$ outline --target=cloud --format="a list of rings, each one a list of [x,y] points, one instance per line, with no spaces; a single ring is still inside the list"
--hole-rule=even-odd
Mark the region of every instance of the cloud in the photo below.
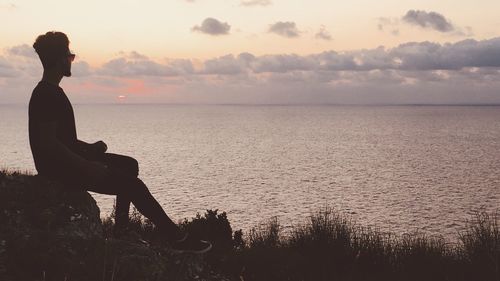
[[[281,36],[282,36],[290,38],[298,37],[300,32],[298,30],[295,23],[293,22],[283,22],[279,21],[269,26],[269,32],[277,34]]]
[[[15,4],[11,3],[6,3],[4,4],[0,4],[0,10],[14,10],[18,8]]]
[[[332,40],[332,37],[330,33],[326,30],[324,26],[321,26],[319,31],[315,34],[315,38],[317,39],[321,39],[329,41]]]
[[[229,55],[205,61],[204,70],[198,73],[209,74],[236,74],[248,72],[253,73],[283,73],[296,71],[337,72],[345,71],[356,72],[372,71],[376,70],[417,71],[451,70],[456,71],[466,68],[500,68],[500,37],[488,40],[478,41],[472,39],[459,41],[455,43],[441,44],[429,42],[409,42],[390,49],[382,47],[342,52],[326,51],[321,53],[302,56],[294,54],[282,54],[255,56],[248,53],[243,53],[236,57]]]
[[[272,54],[258,56],[245,52],[236,56],[229,54],[215,58],[206,60],[196,67],[190,59],[167,59],[161,62],[153,60],[144,55],[134,51],[121,54],[98,67],[91,67],[84,61],[77,60],[73,65],[74,76],[133,77],[179,77],[211,75],[234,75],[241,74],[258,75],[268,73],[285,73],[298,71],[315,72],[362,72],[378,70],[383,71],[391,70],[400,71],[459,71],[470,68],[500,68],[500,37],[491,39],[479,41],[471,39],[450,43],[442,44],[430,42],[408,42],[392,48],[380,47],[376,48],[339,52],[331,50],[309,55],[285,54]],[[30,75],[40,75],[41,67],[38,59],[34,60],[26,44],[5,49],[5,55],[0,57],[0,67],[2,76],[12,76],[21,73],[26,73]]]
[[[79,60],[72,63],[72,69],[71,67],[72,76],[77,77],[83,77],[91,75],[93,71],[87,62]]]
[[[80,61],[75,62],[73,68],[75,76],[137,77],[177,77],[193,79],[197,76],[212,75],[226,76],[275,74],[286,73],[307,72],[309,77],[321,74],[322,79],[328,76],[338,77],[339,73],[356,73],[360,77],[363,72],[379,71],[384,74],[393,71],[403,72],[448,71],[459,71],[470,68],[500,68],[500,37],[488,40],[478,41],[472,39],[459,41],[455,43],[441,44],[429,42],[410,42],[388,49],[381,47],[370,49],[356,50],[343,52],[329,51],[309,55],[285,54],[277,54],[256,56],[245,52],[235,56],[230,54],[206,60],[196,69],[191,60],[181,59],[174,59],[163,62],[156,62],[143,55],[136,52],[123,53],[118,57],[107,62],[99,68],[93,69],[86,62]],[[28,64],[18,61],[17,68],[3,57],[0,61],[0,68],[3,76],[25,70]]]
[[[429,42],[411,42],[400,45],[391,49],[386,49],[382,47],[374,49],[354,51],[338,53],[332,51],[323,53],[315,56],[319,59],[321,67],[328,69],[360,71],[365,71],[378,69],[411,70],[421,71],[434,70],[458,70],[470,67],[500,67],[500,37],[488,40],[478,41],[472,39],[464,40],[455,43],[441,44]]]
[[[14,77],[18,75],[17,71],[16,70],[4,57],[0,56],[0,77]]]
[[[500,37],[481,41],[469,39],[451,43],[442,44],[430,42],[408,42],[392,48],[381,47],[340,52],[332,50],[308,55],[282,54],[254,55],[250,53],[230,54],[195,63],[188,59],[166,59],[157,61],[135,51],[123,53],[99,67],[93,67],[78,59],[73,66],[74,77],[65,81],[65,88],[81,101],[114,101],[116,96],[126,94],[130,97],[129,101],[142,102],[164,101],[222,103],[299,103],[303,102],[324,103],[500,103]],[[0,84],[2,88],[2,102],[20,100],[30,93],[30,88],[41,76],[41,67],[38,60],[31,59],[27,48],[16,46],[4,50],[0,57]],[[102,95],[112,97],[106,99]]]
[[[7,49],[7,53],[11,55],[24,57],[34,59],[38,59],[38,55],[35,51],[33,47],[26,44],[22,44],[22,45],[15,46]]]
[[[148,60],[149,58],[145,55],[139,53],[135,51],[132,51],[128,53],[124,52],[119,53],[124,57],[133,60]]]
[[[458,30],[453,24],[442,15],[436,12],[428,12],[420,10],[409,10],[402,18],[403,21],[409,24],[419,26],[425,28],[432,29],[441,32],[450,32]]]
[[[231,27],[228,23],[224,22],[221,22],[216,19],[212,18],[207,18],[202,22],[201,26],[195,25],[192,29],[192,31],[195,31],[215,36],[228,34]]]
[[[301,56],[293,54],[291,55],[283,55],[265,55],[257,58],[252,62],[250,66],[253,72],[259,73],[266,72],[283,73],[291,71],[300,70],[313,70],[317,67],[316,61],[309,56]]]
[[[41,64],[39,61],[38,56],[32,47],[26,44],[22,44],[8,48],[5,48],[4,51],[5,57],[2,59],[6,62],[0,62],[0,66],[2,74],[0,75],[9,77],[18,76],[18,77],[25,76],[36,76],[41,74]]]
[[[446,44],[442,45],[435,43],[428,42],[412,43],[403,44],[391,50],[389,54],[394,59],[398,61],[397,66],[398,69],[418,70],[457,70],[468,67],[500,67],[500,37],[488,40],[478,41],[470,39],[457,42],[453,44]]]
[[[241,0],[240,4],[243,6],[267,6],[272,4],[272,1],[270,0]]]
[[[450,35],[455,36],[469,37],[473,36],[472,28],[468,26],[464,27],[460,27],[453,24],[450,20],[446,19],[443,15],[436,12],[429,12],[418,10],[409,10],[405,15],[400,18],[393,18],[381,17],[377,19],[377,27],[379,31],[388,32],[395,36],[400,35],[400,29],[402,22],[408,25],[417,26],[429,30],[433,30]]]
[[[194,70],[191,63],[185,60],[173,60],[165,64],[158,63],[152,60],[147,57],[136,52],[132,52],[111,60],[107,62],[96,71],[99,75],[126,77],[143,76],[175,76],[189,74]]]
[[[206,60],[204,63],[203,69],[198,73],[205,74],[212,74],[233,75],[242,73],[246,71],[249,61],[253,60],[253,55],[247,53],[241,54],[236,58],[232,55],[226,55],[218,58]]]
[[[385,31],[389,29],[390,33],[395,36],[398,36],[400,32],[398,27],[400,20],[396,18],[391,18],[381,17],[377,19],[377,27],[379,31]]]
[[[383,31],[384,31],[387,25],[391,25],[393,24],[391,19],[389,18],[381,17],[377,19],[377,26],[378,30]]]

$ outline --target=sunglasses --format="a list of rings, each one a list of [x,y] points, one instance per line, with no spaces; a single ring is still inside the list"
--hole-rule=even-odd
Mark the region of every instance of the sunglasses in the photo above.
[[[68,52],[67,57],[70,62],[73,62],[75,60],[76,54],[69,53]]]

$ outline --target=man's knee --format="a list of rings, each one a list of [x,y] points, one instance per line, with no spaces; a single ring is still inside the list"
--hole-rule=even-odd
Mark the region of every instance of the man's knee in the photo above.
[[[128,175],[128,176],[137,177],[139,172],[139,165],[137,160],[132,157],[124,155],[115,154],[107,153],[107,160],[106,162],[113,167],[120,170],[124,173]]]

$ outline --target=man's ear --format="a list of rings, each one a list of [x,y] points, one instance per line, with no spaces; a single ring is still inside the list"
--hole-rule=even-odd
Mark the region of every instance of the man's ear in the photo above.
[[[63,63],[62,59],[57,59],[55,65],[54,63],[53,69],[58,71],[62,69],[62,67],[61,67]]]
[[[57,59],[56,67],[55,65],[57,71],[60,72],[64,77],[65,75],[66,69],[68,66],[66,65],[68,60],[63,57],[61,57],[58,61]]]

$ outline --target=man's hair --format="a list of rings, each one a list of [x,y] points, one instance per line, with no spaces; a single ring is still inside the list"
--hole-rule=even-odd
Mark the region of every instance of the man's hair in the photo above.
[[[66,55],[69,49],[69,40],[65,33],[54,31],[50,31],[44,34],[39,35],[33,45],[33,46],[39,57],[42,63],[44,69],[46,69],[54,67],[59,59],[63,56]]]

